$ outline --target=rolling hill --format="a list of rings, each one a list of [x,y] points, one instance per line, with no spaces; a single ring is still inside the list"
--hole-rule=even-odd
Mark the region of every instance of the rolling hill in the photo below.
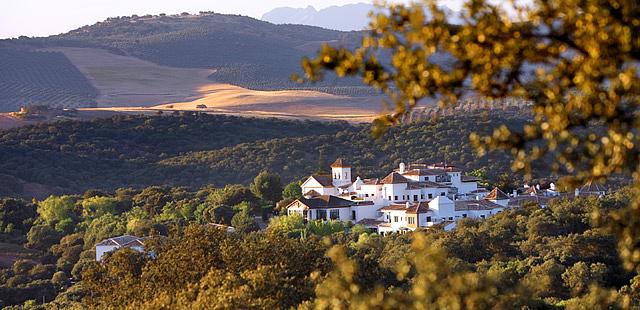
[[[268,90],[301,87],[290,81],[290,74],[300,71],[300,57],[314,53],[323,42],[328,42],[334,45],[350,47],[359,42],[360,32],[343,32],[302,25],[277,25],[243,16],[203,13],[198,15],[150,16],[137,16],[113,18],[60,35],[42,38],[19,40],[15,43],[44,47],[86,47],[107,49],[113,53],[132,56],[166,66],[188,68],[216,69],[209,79],[216,82],[228,83],[253,89]],[[314,86],[359,85],[358,81],[341,80],[338,82],[330,81]]]
[[[112,18],[59,35],[42,38],[24,38],[0,41],[0,74],[0,111],[13,111],[27,103],[70,107],[103,106],[151,106],[203,97],[198,88],[214,83],[234,85],[252,90],[311,90],[343,96],[358,97],[375,95],[374,91],[355,79],[338,79],[330,76],[326,81],[310,85],[302,85],[291,82],[290,75],[300,71],[300,61],[303,56],[313,54],[322,43],[327,42],[333,45],[351,47],[359,41],[360,32],[344,32],[300,25],[277,25],[247,17],[204,12],[198,15],[137,16]],[[145,65],[144,70],[134,71],[140,69],[141,60],[156,66]],[[121,83],[114,88],[113,81]]]
[[[97,91],[90,82],[67,58],[63,53],[55,52],[45,52],[11,48],[0,48],[0,112],[7,111],[16,111],[22,106],[44,102],[54,106],[77,107],[90,107],[96,105]]]

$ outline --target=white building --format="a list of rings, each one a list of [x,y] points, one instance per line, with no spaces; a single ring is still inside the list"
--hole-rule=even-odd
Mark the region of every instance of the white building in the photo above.
[[[403,164],[383,178],[362,179],[358,177],[353,179],[350,165],[340,158],[331,165],[331,175],[313,175],[303,182],[301,186],[304,197],[291,203],[287,208],[289,214],[297,213],[307,220],[333,220],[348,221],[365,225],[382,233],[407,231],[442,224],[446,230],[455,227],[455,221],[465,217],[478,218],[486,218],[503,210],[509,202],[509,196],[496,188],[490,191],[478,186],[479,178],[464,175],[462,171],[454,166],[443,164]]]
[[[122,248],[129,248],[133,250],[137,251],[141,253],[144,252],[144,238],[137,237],[129,235],[122,236],[111,238],[104,240],[97,244],[96,245],[96,261],[101,261],[103,256],[107,253]]]

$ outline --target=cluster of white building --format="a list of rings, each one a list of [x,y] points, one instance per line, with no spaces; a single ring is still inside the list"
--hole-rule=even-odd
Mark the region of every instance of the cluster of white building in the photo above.
[[[382,234],[393,232],[412,231],[419,228],[441,225],[447,230],[454,228],[456,221],[465,218],[486,218],[502,211],[507,207],[510,197],[500,190],[496,188],[491,191],[478,186],[478,178],[464,175],[463,171],[451,165],[441,164],[400,164],[398,168],[383,178],[366,179],[352,178],[351,166],[339,158],[331,165],[332,175],[312,175],[300,186],[304,197],[293,202],[287,206],[288,214],[299,214],[306,220],[329,220],[348,221],[366,226]]]

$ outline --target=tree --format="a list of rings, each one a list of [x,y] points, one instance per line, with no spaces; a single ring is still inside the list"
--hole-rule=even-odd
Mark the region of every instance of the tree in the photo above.
[[[133,204],[142,208],[146,212],[149,217],[151,217],[160,212],[164,206],[167,202],[171,201],[171,197],[168,187],[153,186],[144,189],[143,191],[133,197],[132,200]]]
[[[81,203],[82,207],[82,214],[85,219],[92,219],[107,214],[115,214],[118,202],[115,198],[102,196],[94,196],[89,198],[85,198]]]
[[[602,284],[604,274],[606,273],[607,267],[601,263],[592,264],[590,266],[583,262],[577,262],[562,274],[562,279],[565,286],[570,289],[575,296],[579,296],[588,291],[590,285],[595,284]]]
[[[297,182],[291,182],[287,184],[284,188],[282,192],[282,199],[294,200],[302,197],[301,182],[299,181]]]
[[[210,194],[206,197],[205,201],[208,205],[223,206],[228,206],[230,207],[239,204],[243,202],[255,203],[257,198],[252,191],[248,188],[242,185],[238,184],[227,184],[224,188],[220,189],[216,189]]]
[[[37,212],[40,216],[46,223],[51,224],[67,219],[71,219],[75,216],[74,211],[75,199],[70,196],[49,196],[48,198],[38,204]]]
[[[242,232],[247,232],[254,231],[259,229],[256,224],[254,218],[249,209],[245,208],[238,212],[234,215],[231,220],[231,224],[237,231]]]
[[[275,174],[270,173],[266,171],[262,171],[256,176],[250,186],[251,190],[255,195],[257,197],[267,202],[272,205],[274,204],[282,198],[283,189],[282,188],[282,184],[279,176]]]
[[[37,216],[36,209],[34,205],[21,200],[10,198],[5,198],[0,201],[0,236],[6,235],[16,235],[23,236],[28,232]]]
[[[59,241],[62,236],[59,232],[47,225],[34,225],[30,230],[27,235],[27,242],[26,247],[43,251],[47,251],[51,246]]]
[[[287,215],[272,217],[266,231],[273,233],[291,236],[299,236],[302,234],[305,227],[304,222],[302,216],[295,214],[291,215]]]
[[[383,115],[375,121],[374,134],[379,135],[390,125],[396,124],[424,98],[436,98],[443,107],[452,104],[468,90],[489,98],[513,97],[532,102],[533,121],[519,130],[511,130],[506,126],[498,126],[491,135],[481,136],[474,133],[469,137],[480,154],[496,149],[507,149],[514,155],[512,169],[530,173],[532,163],[548,154],[554,157],[552,168],[568,176],[565,180],[575,185],[588,179],[602,180],[615,173],[632,175],[640,193],[640,136],[636,132],[640,119],[636,112],[640,96],[640,76],[635,65],[640,59],[640,8],[635,0],[536,1],[523,7],[511,1],[520,21],[514,22],[501,6],[486,0],[467,0],[464,4],[465,18],[461,26],[450,26],[446,14],[432,1],[425,1],[429,14],[424,13],[424,5],[419,3],[407,5],[389,4],[384,12],[375,14],[370,25],[372,29],[355,51],[323,45],[316,57],[302,59],[306,78],[313,81],[322,80],[324,71],[333,71],[339,76],[361,76],[365,83],[381,90],[393,101],[395,109],[390,115]],[[619,233],[619,249],[629,269],[640,265],[640,200],[636,198],[631,207],[612,218]],[[391,61],[385,62],[379,59],[380,54],[389,54]],[[437,63],[444,55],[446,62]]]

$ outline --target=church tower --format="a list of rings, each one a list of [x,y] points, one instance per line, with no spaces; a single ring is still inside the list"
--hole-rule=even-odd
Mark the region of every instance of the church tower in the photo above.
[[[352,183],[351,170],[351,166],[344,161],[339,157],[331,166],[332,172],[332,181],[333,185],[338,187]]]

